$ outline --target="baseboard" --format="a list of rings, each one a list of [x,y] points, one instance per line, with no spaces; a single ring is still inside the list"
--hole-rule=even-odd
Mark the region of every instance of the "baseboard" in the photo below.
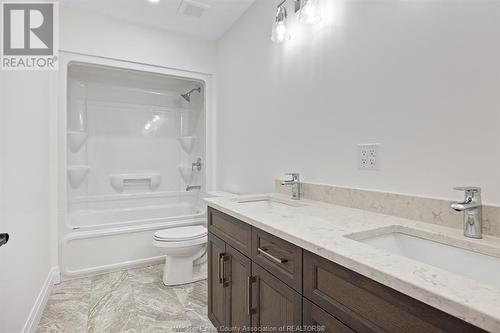
[[[60,282],[60,273],[58,267],[53,267],[49,272],[40,292],[31,311],[29,316],[23,329],[23,333],[32,333],[36,331],[37,327],[42,315],[54,285]]]

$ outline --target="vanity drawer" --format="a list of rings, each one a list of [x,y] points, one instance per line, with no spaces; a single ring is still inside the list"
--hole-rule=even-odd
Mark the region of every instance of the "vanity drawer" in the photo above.
[[[242,253],[249,257],[250,256],[251,242],[251,226],[231,216],[210,207],[208,207],[207,216],[208,214],[208,230]]]
[[[325,330],[318,330],[317,332],[347,333],[357,333],[322,309],[309,301],[305,298],[303,298],[303,324],[305,327],[305,332],[308,332],[307,329],[315,326]]]
[[[257,228],[252,228],[252,253],[251,257],[253,261],[257,263],[291,287],[300,293],[302,292],[302,250],[301,248]]]
[[[481,329],[390,288],[323,258],[304,250],[304,296],[337,318],[357,332],[418,333],[424,332],[429,333],[462,333],[485,332]]]

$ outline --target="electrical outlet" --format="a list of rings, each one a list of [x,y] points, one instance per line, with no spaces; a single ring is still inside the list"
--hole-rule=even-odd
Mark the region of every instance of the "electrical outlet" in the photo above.
[[[379,150],[380,144],[358,144],[358,168],[361,170],[379,170]]]

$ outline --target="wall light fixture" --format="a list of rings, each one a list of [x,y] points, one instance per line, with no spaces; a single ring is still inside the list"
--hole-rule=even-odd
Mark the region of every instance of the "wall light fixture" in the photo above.
[[[316,0],[295,0],[295,9],[299,14],[299,21],[305,24],[312,25],[317,23],[321,21],[321,16],[320,16],[316,2]]]
[[[277,11],[275,16],[275,20],[273,24],[272,32],[271,36],[271,40],[276,43],[281,43],[290,39],[291,37],[288,31],[287,22],[287,11],[284,4],[287,0],[283,0],[277,7]]]
[[[290,39],[291,37],[287,23],[288,18],[286,6],[286,0],[283,0],[278,4],[272,29],[271,40],[276,43],[282,43]],[[322,19],[317,6],[317,0],[293,0],[295,13],[297,15],[300,22],[307,25],[312,25],[318,23]]]

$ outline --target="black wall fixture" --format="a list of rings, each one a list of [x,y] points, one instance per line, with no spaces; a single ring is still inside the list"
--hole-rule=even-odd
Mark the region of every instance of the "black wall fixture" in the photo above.
[[[9,240],[9,234],[7,233],[1,233],[0,236],[0,247],[6,244]]]

